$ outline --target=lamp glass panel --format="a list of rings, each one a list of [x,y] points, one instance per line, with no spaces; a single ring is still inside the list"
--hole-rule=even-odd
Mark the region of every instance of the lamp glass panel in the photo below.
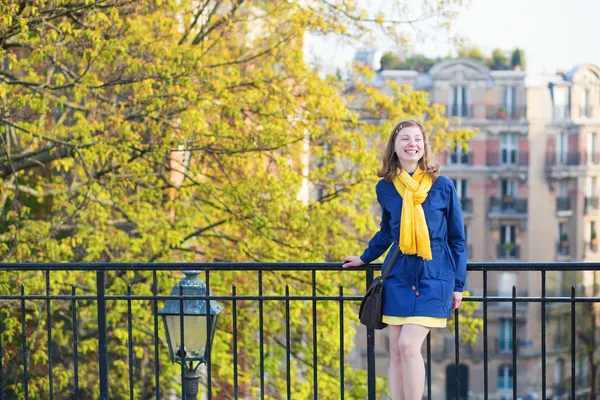
[[[204,357],[207,340],[207,321],[206,316],[196,315],[198,316],[184,316],[184,340],[186,353],[185,357],[190,358]],[[165,317],[174,354],[177,354],[181,344],[180,323],[180,315],[166,315]],[[179,358],[177,355],[174,357]]]

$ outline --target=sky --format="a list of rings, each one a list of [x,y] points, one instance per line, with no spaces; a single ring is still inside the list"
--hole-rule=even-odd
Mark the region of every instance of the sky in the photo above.
[[[519,47],[525,51],[528,73],[554,74],[558,71],[568,71],[578,64],[589,63],[600,66],[600,30],[598,29],[600,16],[600,0],[471,0],[469,4],[459,10],[459,16],[454,20],[450,33],[466,39],[480,48],[484,54],[490,54],[494,48],[509,50]],[[350,44],[333,37],[318,37],[309,35],[306,39],[305,51],[309,62],[318,67],[322,73],[335,73],[337,66],[346,71],[348,63],[353,59],[355,48],[363,47],[360,42]],[[418,53],[423,53],[430,57],[445,56],[452,52],[456,55],[456,45],[449,34],[433,34],[421,39],[413,40],[412,44]],[[385,37],[379,37],[375,43],[377,48],[383,51],[394,50]],[[375,5],[368,7],[375,13]],[[422,0],[405,0],[409,2],[419,2]]]

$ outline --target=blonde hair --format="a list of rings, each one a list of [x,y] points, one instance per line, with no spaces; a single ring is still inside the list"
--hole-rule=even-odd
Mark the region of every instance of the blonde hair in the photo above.
[[[418,127],[423,135],[424,147],[424,154],[418,162],[419,168],[431,176],[432,180],[437,179],[440,174],[439,170],[440,166],[435,160],[427,138],[424,126],[416,120],[405,120],[398,123],[393,129],[382,158],[382,167],[378,170],[377,175],[390,183],[397,174],[397,170],[402,168],[395,150],[395,142],[399,133],[403,128],[412,127]]]

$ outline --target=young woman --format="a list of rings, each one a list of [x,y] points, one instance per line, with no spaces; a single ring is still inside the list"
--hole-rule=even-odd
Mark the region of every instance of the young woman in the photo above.
[[[354,267],[369,263],[378,258],[392,245],[401,247],[384,282],[383,303],[383,322],[388,323],[391,359],[389,373],[390,390],[393,400],[415,400],[423,398],[425,379],[425,367],[421,352],[422,344],[431,328],[444,328],[452,311],[460,307],[466,275],[466,253],[462,210],[458,196],[451,180],[439,175],[439,165],[434,163],[424,128],[418,121],[409,120],[398,123],[393,130],[383,157],[383,166],[377,175],[383,178],[376,185],[377,198],[382,209],[381,229],[373,237],[361,257],[349,256],[344,259],[344,267]],[[384,269],[393,253],[394,248],[388,253],[383,265]]]

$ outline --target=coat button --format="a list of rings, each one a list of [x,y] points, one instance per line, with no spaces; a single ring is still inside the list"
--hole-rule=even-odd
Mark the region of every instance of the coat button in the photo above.
[[[412,289],[414,292],[416,289],[416,288],[413,284]]]
[[[416,295],[417,296],[419,296],[419,292],[417,290]]]

